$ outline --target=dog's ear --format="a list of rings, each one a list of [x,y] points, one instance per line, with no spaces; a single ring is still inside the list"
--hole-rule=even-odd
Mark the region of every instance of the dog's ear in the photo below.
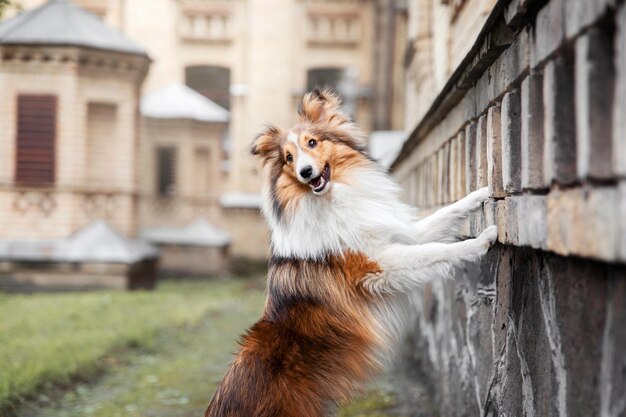
[[[315,88],[304,96],[301,103],[298,108],[298,112],[301,122],[307,122],[314,123],[326,120],[339,119],[343,122],[349,122],[349,120],[340,110],[341,100],[338,95],[328,88],[322,90]]]
[[[282,132],[279,128],[271,125],[267,125],[265,130],[256,136],[250,150],[252,154],[260,157],[267,158],[275,155],[278,156]]]

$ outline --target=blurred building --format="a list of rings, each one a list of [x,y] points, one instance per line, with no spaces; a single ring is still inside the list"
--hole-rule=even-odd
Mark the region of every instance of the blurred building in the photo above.
[[[123,234],[133,235],[137,227],[135,199],[139,183],[136,160],[139,156],[139,113],[140,89],[150,63],[145,50],[118,32],[107,27],[95,16],[77,7],[68,7],[64,1],[51,1],[35,13],[24,14],[0,26],[0,229],[2,238],[31,239],[66,237],[93,220],[106,219]]]
[[[255,163],[249,152],[250,141],[266,122],[288,126],[296,121],[296,106],[304,92],[316,86],[332,86],[343,96],[345,110],[351,114],[365,131],[402,129],[403,87],[402,66],[406,27],[402,2],[391,0],[75,0],[76,4],[99,16],[105,24],[118,29],[146,49],[153,62],[142,90],[146,93],[158,91],[174,83],[186,85],[231,112],[228,132],[224,137],[221,157],[225,175],[219,174],[211,179],[211,186],[221,189],[224,215],[219,225],[232,231],[234,237],[232,251],[235,256],[262,258],[267,254],[268,240],[265,224],[260,214],[258,193],[260,186]],[[43,4],[46,0],[18,0],[18,4],[28,10]],[[170,164],[164,152],[157,164]],[[164,172],[168,168],[158,166],[150,172]]]

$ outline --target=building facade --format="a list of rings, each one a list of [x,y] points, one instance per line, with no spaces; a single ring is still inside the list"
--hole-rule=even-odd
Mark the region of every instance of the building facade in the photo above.
[[[267,122],[287,127],[296,121],[296,106],[304,92],[316,86],[333,86],[344,98],[344,107],[365,131],[402,128],[401,110],[403,105],[402,75],[388,70],[402,68],[404,38],[392,34],[405,32],[404,18],[394,11],[402,6],[397,0],[150,0],[75,0],[74,3],[96,14],[108,25],[116,28],[145,48],[153,61],[143,89],[146,94],[174,83],[187,85],[230,111],[229,138],[224,145],[223,157],[228,174],[222,185],[223,193],[258,193],[260,188],[255,162],[248,151],[253,137]],[[254,222],[250,206],[238,208],[230,206],[225,208],[234,225],[250,224],[252,236],[257,236],[265,224],[257,206]],[[254,243],[237,237],[246,235],[246,230],[234,234],[233,253],[248,257],[263,258],[267,253],[267,237],[259,241],[254,251]],[[26,10],[43,4],[46,0],[21,0],[17,3]]]
[[[135,194],[139,185],[135,161],[138,156],[140,87],[148,70],[150,61],[144,50],[126,38],[104,26],[98,19],[76,7],[67,8],[63,1],[51,1],[36,15],[28,14],[1,27],[0,35],[0,227],[3,239],[40,239],[66,237],[93,220],[105,219],[126,235],[136,232]],[[90,36],[78,36],[76,31],[67,29],[73,24],[81,27]],[[39,35],[49,29],[56,36],[44,39]]]

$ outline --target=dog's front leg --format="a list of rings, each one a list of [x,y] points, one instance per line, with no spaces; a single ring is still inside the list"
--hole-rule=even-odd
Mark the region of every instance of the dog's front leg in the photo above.
[[[453,268],[469,261],[474,261],[487,252],[497,238],[497,226],[491,226],[483,231],[477,238],[454,243],[430,243],[419,245],[404,245],[394,244],[385,249],[377,259],[383,272],[366,275],[362,285],[372,293],[399,292],[409,291],[418,287],[422,284],[438,279],[445,278],[449,276]]]
[[[413,229],[413,234],[415,238],[419,243],[435,242],[453,242],[459,240],[463,223],[469,213],[480,208],[485,201],[489,199],[489,190],[485,187],[471,193],[462,199],[448,206],[442,208],[431,215],[415,223]]]

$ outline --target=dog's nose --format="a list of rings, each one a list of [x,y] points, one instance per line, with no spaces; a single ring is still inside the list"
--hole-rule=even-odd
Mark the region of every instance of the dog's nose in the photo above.
[[[310,178],[311,174],[312,174],[313,170],[311,166],[305,166],[300,172],[301,177],[306,179]]]

